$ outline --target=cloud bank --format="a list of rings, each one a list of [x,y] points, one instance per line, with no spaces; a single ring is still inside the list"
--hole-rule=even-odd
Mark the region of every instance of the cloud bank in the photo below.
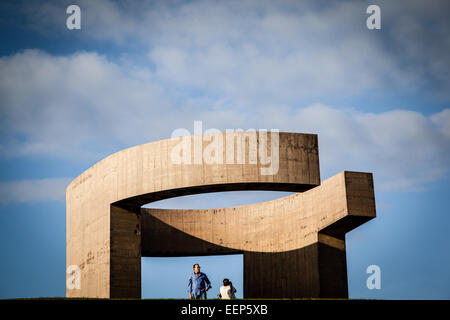
[[[320,154],[323,178],[342,170],[348,169],[375,172],[381,186],[388,189],[406,189],[437,179],[448,171],[450,143],[450,108],[428,116],[414,111],[396,110],[380,113],[365,113],[350,109],[344,110],[321,104],[314,104],[296,108],[281,104],[264,105],[245,108],[233,106],[231,102],[188,98],[184,104],[178,105],[176,100],[165,94],[161,84],[153,78],[153,74],[147,70],[137,70],[109,61],[104,57],[94,53],[79,53],[64,57],[57,57],[35,50],[0,59],[0,93],[4,97],[1,112],[2,133],[5,137],[1,150],[2,156],[15,156],[50,155],[69,160],[77,157],[100,160],[100,156],[115,151],[119,148],[162,138],[168,138],[173,130],[182,126],[192,131],[193,120],[202,120],[205,128],[275,128],[285,131],[318,133]]]
[[[0,204],[17,203],[31,203],[42,202],[65,201],[65,192],[66,188],[72,179],[68,178],[50,178],[48,179],[26,180],[7,182],[0,182]]]
[[[229,1],[225,2],[195,1],[152,2],[99,0],[95,1],[79,1],[83,17],[81,38],[114,45],[115,52],[78,51],[67,55],[55,55],[39,49],[31,49],[0,57],[0,156],[5,158],[18,157],[55,157],[65,161],[96,162],[109,154],[129,146],[169,137],[177,127],[192,130],[193,120],[202,120],[205,128],[275,128],[284,131],[318,133],[322,180],[344,169],[374,172],[377,189],[414,191],[448,174],[450,159],[450,111],[448,107],[450,82],[448,56],[450,49],[450,23],[445,14],[446,1],[431,5],[418,1],[379,2],[382,9],[382,33],[369,32],[365,26],[365,3],[358,1],[323,3],[316,1]],[[45,36],[64,37],[65,15],[59,3],[35,2],[22,7],[29,20],[27,27]],[[436,111],[413,111],[397,104],[369,109],[360,105],[369,93],[382,95],[397,93],[406,100],[412,95],[422,95],[435,104],[445,106]],[[9,194],[11,199],[20,199],[18,186],[24,182],[8,182],[18,194]],[[342,98],[357,103],[344,106],[332,103]]]
[[[240,0],[222,1],[141,1],[79,0],[84,24],[79,37],[115,46],[118,52],[125,52],[130,58],[151,66],[159,80],[172,87],[196,89],[208,95],[234,97],[255,103],[270,99],[285,103],[296,103],[299,98],[317,100],[326,95],[344,96],[360,94],[372,89],[386,93],[400,90],[406,94],[412,94],[417,89],[423,89],[427,96],[450,102],[447,92],[450,85],[448,54],[450,50],[450,22],[445,14],[450,8],[448,1],[377,1],[382,13],[382,28],[380,32],[370,32],[366,27],[368,2],[360,1],[331,2],[325,1],[245,1]],[[60,3],[36,2],[22,7],[33,28],[45,35],[67,35],[64,12]],[[147,52],[148,61],[142,57]]]

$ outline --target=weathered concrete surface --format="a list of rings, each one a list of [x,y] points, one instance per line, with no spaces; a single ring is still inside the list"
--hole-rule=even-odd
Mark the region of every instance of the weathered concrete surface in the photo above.
[[[350,172],[342,172],[310,190],[267,202],[228,208],[201,210],[175,210],[142,208],[142,256],[179,256],[244,253],[244,294],[246,298],[295,297],[347,297],[347,280],[345,250],[345,233],[376,216],[372,175],[368,173]]]
[[[262,297],[264,284],[274,286],[265,293],[275,297],[322,296],[324,292],[340,296],[346,296],[345,246],[344,236],[346,232],[375,216],[372,178],[370,174],[343,173],[320,184],[317,136],[308,134],[279,133],[279,169],[276,175],[262,175],[260,169],[264,166],[259,161],[255,164],[185,164],[173,164],[170,151],[179,143],[174,139],[158,141],[123,150],[108,157],[91,167],[73,181],[67,188],[67,265],[78,265],[81,270],[81,290],[66,290],[67,297],[140,297],[141,287],[140,262],[142,256],[174,256],[178,255],[244,253],[245,276],[245,297]],[[189,194],[228,190],[270,190],[304,192],[270,202],[226,209],[181,211],[141,210],[142,205],[156,200]],[[274,284],[275,270],[279,265],[279,256],[283,261],[296,264],[295,274],[282,281],[285,285],[277,288]],[[327,280],[334,270],[328,270],[337,261],[339,265],[342,284],[333,289]],[[259,279],[258,272],[271,270],[269,279]],[[196,219],[196,215],[203,215],[207,219]],[[220,138],[226,143],[226,133]],[[204,141],[202,151],[209,146]],[[246,148],[246,160],[251,156]],[[237,137],[243,138],[244,133],[238,133]],[[223,160],[227,157],[224,147]],[[192,142],[199,138],[193,135]]]

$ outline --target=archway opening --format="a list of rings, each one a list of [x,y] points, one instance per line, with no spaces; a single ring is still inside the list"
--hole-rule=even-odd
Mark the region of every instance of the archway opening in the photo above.
[[[244,298],[244,277],[243,254],[225,254],[219,255],[172,257],[141,257],[141,299],[188,299],[188,280],[193,271],[193,264],[198,263],[201,267],[201,271],[207,275],[212,284],[212,288],[208,293],[208,299],[216,299],[224,278],[228,278],[237,290],[236,298]],[[265,191],[227,191],[190,195],[162,200],[146,204],[142,208],[179,209],[206,209],[230,207],[250,204],[273,200],[290,195],[293,192]]]
[[[237,299],[243,298],[243,254],[233,254],[235,255],[203,256],[179,257],[145,257],[141,258],[141,295],[142,299],[188,299],[188,281],[189,277],[193,272],[193,264],[198,263],[201,267],[201,271],[207,275],[213,287],[207,293],[207,299],[216,299],[224,278],[230,279],[237,290],[236,295]]]
[[[224,191],[222,192],[215,192],[189,195],[166,199],[149,203],[142,207],[147,208],[176,209],[209,209],[230,207],[258,203],[278,199],[292,194],[295,192],[273,191]]]

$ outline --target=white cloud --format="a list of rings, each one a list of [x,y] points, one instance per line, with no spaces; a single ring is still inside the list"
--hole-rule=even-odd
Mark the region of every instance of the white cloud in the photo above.
[[[430,73],[438,80],[440,94],[448,99],[448,64],[445,53],[450,45],[448,32],[439,31],[443,41],[430,41],[426,36],[430,31],[430,25],[413,19],[419,11],[427,22],[438,15],[439,6],[427,6],[414,0],[406,5],[387,3],[382,5],[384,33],[370,33],[365,27],[365,3],[349,1],[320,7],[313,2],[234,1],[224,2],[197,1],[185,2],[123,2],[100,1],[81,1],[83,20],[83,36],[100,41],[110,41],[125,47],[134,41],[145,54],[135,61],[133,51],[113,60],[97,53],[79,52],[66,56],[56,56],[37,50],[30,50],[0,58],[0,154],[4,157],[43,155],[70,160],[81,160],[91,164],[109,154],[128,146],[168,137],[174,129],[182,127],[192,130],[193,120],[202,120],[207,128],[277,128],[283,131],[319,133],[322,179],[341,170],[357,170],[374,172],[377,185],[386,189],[409,190],[439,178],[449,171],[450,108],[427,116],[416,111],[362,112],[355,109],[342,110],[333,105],[311,104],[341,96],[354,97],[369,91],[388,92],[405,90],[418,91]],[[46,3],[41,6],[30,5],[25,8],[41,20],[33,27],[42,31],[64,21],[54,3]],[[383,42],[385,35],[390,35],[391,50],[387,50]],[[443,31],[448,21],[439,19],[434,21],[434,26],[444,26]],[[430,50],[423,50],[418,44],[421,36]],[[404,46],[404,54],[393,54]]]
[[[316,99],[324,95],[353,95],[377,88],[387,88],[392,83],[401,88],[404,83],[413,81],[410,75],[403,72],[378,42],[367,36],[367,31],[356,26],[356,17],[364,15],[362,4],[333,5],[324,10],[313,10],[307,5],[274,4],[269,2],[240,4],[233,2],[229,5],[198,1],[184,5],[178,10],[173,10],[168,17],[159,18],[151,24],[161,28],[161,34],[153,37],[151,25],[149,29],[149,59],[155,66],[157,78],[179,87],[197,88],[222,97],[235,97],[241,99],[250,99],[254,104],[269,100],[281,103],[291,103],[303,99]]]
[[[0,204],[15,203],[27,203],[42,202],[65,201],[65,192],[66,188],[72,179],[68,178],[46,178],[48,179],[26,180],[4,182],[0,182]]]
[[[2,155],[13,155],[52,154],[64,157],[97,156],[98,153],[90,151],[93,145],[102,145],[107,148],[122,143],[133,143],[137,137],[150,136],[150,132],[161,128],[151,115],[167,108],[167,103],[162,96],[161,89],[154,83],[148,73],[132,69],[112,63],[96,53],[78,53],[68,57],[55,57],[36,50],[29,50],[10,57],[0,58],[0,93],[2,100],[0,109],[3,139]]]
[[[117,45],[122,49],[139,48],[139,52],[148,52],[148,63],[156,67],[154,77],[168,86],[206,91],[211,95],[252,100],[253,104],[269,100],[281,103],[295,103],[299,100],[318,101],[325,95],[354,96],[368,91],[393,92],[403,91],[410,93],[420,89],[434,87],[427,94],[449,101],[447,92],[450,85],[448,55],[450,48],[450,23],[445,14],[448,2],[436,1],[432,4],[421,1],[379,1],[382,11],[382,32],[370,32],[365,25],[367,3],[356,1],[336,2],[318,5],[316,1],[188,1],[139,1],[79,0],[83,18],[82,37]],[[34,26],[46,34],[63,33],[64,17],[60,12],[60,4],[46,2],[24,5],[31,20],[40,19]]]
[[[442,111],[431,116],[431,120],[437,125],[442,134],[443,134],[449,138],[450,138],[450,109],[446,109]]]
[[[450,140],[432,120],[438,114],[427,117],[417,112],[405,110],[397,110],[376,114],[338,110],[318,104],[298,110],[296,116],[287,121],[296,122],[298,128],[319,134],[319,143],[322,172],[335,173],[342,170],[350,170],[374,172],[377,187],[387,190],[413,190],[425,183],[433,181],[446,176],[450,167]]]
[[[0,150],[3,156],[25,155],[44,155],[60,157],[67,160],[86,159],[91,163],[121,148],[158,139],[169,137],[174,129],[182,127],[192,130],[193,120],[203,120],[205,128],[277,128],[284,131],[319,133],[320,153],[323,178],[343,170],[358,170],[374,172],[381,186],[385,188],[402,189],[419,185],[437,179],[448,171],[450,157],[449,108],[428,117],[414,111],[398,110],[375,114],[358,112],[350,109],[346,111],[319,104],[296,108],[281,104],[269,103],[249,106],[244,99],[217,100],[213,98],[197,98],[191,94],[167,95],[150,70],[142,69],[137,71],[126,64],[114,63],[97,54],[89,53],[79,53],[66,57],[55,57],[39,51],[27,51],[20,54],[0,59],[0,92],[3,98],[1,111],[2,121],[3,145]]]

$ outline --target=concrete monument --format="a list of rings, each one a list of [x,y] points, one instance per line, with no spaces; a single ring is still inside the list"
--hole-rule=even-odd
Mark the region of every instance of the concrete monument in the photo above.
[[[244,298],[288,298],[319,297],[348,298],[345,241],[346,233],[376,216],[372,174],[344,171],[324,181],[320,181],[317,134],[277,133],[277,143],[273,143],[274,136],[267,135],[264,142],[259,131],[256,137],[256,148],[267,147],[272,155],[277,151],[277,171],[272,174],[263,174],[266,163],[250,161],[255,151],[247,132],[216,134],[214,138],[229,146],[229,141],[241,141],[230,148],[224,148],[221,160],[238,156],[240,144],[245,155],[244,161],[207,163],[203,162],[173,163],[173,153],[182,139],[169,139],[136,146],[113,154],[94,165],[71,182],[66,191],[67,207],[67,266],[79,266],[81,279],[79,289],[67,289],[66,297],[141,298],[141,257],[167,257],[201,255],[244,254]],[[203,210],[176,210],[141,208],[145,204],[167,198],[200,193],[237,190],[263,190],[296,192],[289,196],[271,201],[243,206]],[[191,136],[191,156],[195,154],[195,140],[204,136]],[[203,143],[201,151],[205,151],[209,143]]]

